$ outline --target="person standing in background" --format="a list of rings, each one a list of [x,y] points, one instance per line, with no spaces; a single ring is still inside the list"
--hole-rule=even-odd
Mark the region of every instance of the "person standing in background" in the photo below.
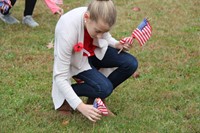
[[[36,27],[40,25],[34,20],[32,16],[37,0],[25,0],[25,8],[22,20],[22,24],[24,24],[28,26],[34,28],[32,27]],[[16,18],[11,15],[10,11],[11,7],[5,12],[1,11],[0,14],[0,19],[4,22],[8,24],[16,24],[20,23],[20,21],[16,19]],[[62,15],[63,13],[63,9],[62,9],[58,6],[56,5],[54,1],[50,0],[45,0],[45,2],[52,12],[53,14],[57,14]],[[12,6],[14,6],[16,2],[16,0],[10,0]]]

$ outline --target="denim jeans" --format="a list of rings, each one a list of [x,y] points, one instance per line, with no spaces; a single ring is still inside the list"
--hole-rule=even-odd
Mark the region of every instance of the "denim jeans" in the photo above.
[[[123,82],[131,76],[136,70],[138,66],[138,63],[135,57],[128,53],[122,51],[119,55],[118,50],[114,48],[110,47],[109,46],[104,57],[101,61],[95,56],[89,57],[89,62],[92,68],[92,69],[85,71],[82,72],[75,76],[73,77],[81,79],[85,83],[73,84],[72,87],[78,96],[84,96],[92,98],[96,98],[98,97],[103,99],[109,96],[117,86]],[[111,68],[114,67],[119,67],[114,71],[107,77],[106,77],[101,73],[97,70],[100,68]]]

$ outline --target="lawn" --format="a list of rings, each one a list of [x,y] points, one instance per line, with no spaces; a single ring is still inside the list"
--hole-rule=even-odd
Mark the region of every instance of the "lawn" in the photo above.
[[[139,64],[138,72],[140,73],[140,77],[136,79],[132,77],[118,87],[114,92],[107,100],[107,106],[118,115],[115,117],[105,117],[100,121],[94,124],[81,115],[78,111],[71,116],[63,116],[57,113],[53,108],[51,96],[51,92],[53,61],[53,49],[49,49],[45,46],[54,39],[54,31],[58,16],[52,15],[50,11],[43,2],[38,0],[33,17],[41,25],[33,29],[22,24],[10,25],[0,22],[0,88],[0,133],[36,133],[40,132],[51,133],[69,132],[76,133],[88,133],[92,132],[97,133],[106,132],[113,133],[117,132],[122,133],[181,133],[195,133],[200,132],[200,47],[200,21],[199,0],[133,0],[113,0],[116,4],[118,13],[117,22],[111,31],[112,35],[117,39],[128,36],[146,16],[152,19],[150,22],[153,29],[153,34],[150,40],[142,47],[135,41],[134,46],[130,53],[137,57]],[[85,6],[88,0],[81,0],[77,1],[69,0],[64,0],[63,8],[66,12],[74,7]],[[12,15],[21,21],[24,8],[24,1],[18,1],[12,10]],[[139,7],[141,11],[134,11],[132,7]],[[82,96],[83,101],[87,100]]]

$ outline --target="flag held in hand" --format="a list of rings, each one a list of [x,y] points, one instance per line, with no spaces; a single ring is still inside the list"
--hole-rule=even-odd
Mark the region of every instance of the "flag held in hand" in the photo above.
[[[130,37],[126,37],[120,40],[120,43],[123,44],[127,43],[130,44],[132,43],[134,38],[136,38],[140,45],[141,46],[143,46],[150,38],[152,34],[152,27],[150,25],[149,21],[145,18],[139,25],[132,33],[132,36]]]
[[[8,11],[10,7],[12,7],[10,0],[0,0],[0,10],[3,14],[4,13]]]
[[[94,101],[93,106],[94,107],[98,109],[100,112],[101,110],[102,115],[106,116],[107,114],[108,116],[108,112],[107,108],[103,102],[100,98],[96,98]]]
[[[132,36],[137,39],[141,46],[142,46],[148,41],[152,34],[152,26],[151,28],[150,24],[147,19],[144,19],[134,31],[133,30]]]

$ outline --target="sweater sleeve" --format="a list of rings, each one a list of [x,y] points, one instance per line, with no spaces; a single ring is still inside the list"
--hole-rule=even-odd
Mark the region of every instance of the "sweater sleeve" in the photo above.
[[[56,5],[56,3],[52,0],[45,0],[45,2],[46,4],[53,14],[54,14],[61,9],[60,7]]]
[[[56,28],[55,35],[54,57],[54,65],[53,84],[55,84],[60,92],[61,92],[69,104],[73,109],[76,109],[77,107],[82,101],[76,94],[73,89],[70,83],[71,77],[70,69],[71,59],[73,48],[74,41],[76,37],[72,36],[76,34],[72,31],[70,31],[70,34],[63,31],[63,23],[61,22],[60,21]]]
[[[109,45],[110,46],[115,48],[115,44],[119,42],[120,41],[118,41],[114,38],[112,36],[109,32],[105,33],[104,32],[103,38],[106,39]]]

